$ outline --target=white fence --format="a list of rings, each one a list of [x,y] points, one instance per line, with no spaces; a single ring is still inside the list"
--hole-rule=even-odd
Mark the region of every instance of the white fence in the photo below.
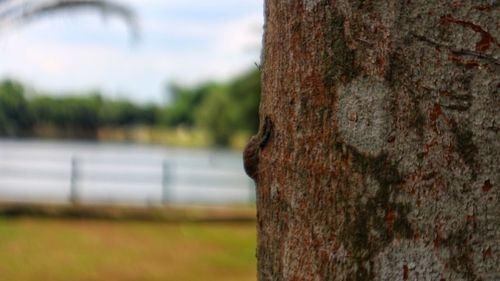
[[[79,154],[40,152],[13,150],[3,150],[0,144],[0,201],[49,201],[65,203],[137,204],[142,205],[175,204],[214,204],[253,203],[255,199],[254,183],[243,173],[239,158],[231,157],[222,157],[216,153],[204,152],[183,155],[180,151],[174,155],[161,151],[153,155],[130,154],[125,150],[111,155],[106,152],[93,151],[89,153],[84,152]]]

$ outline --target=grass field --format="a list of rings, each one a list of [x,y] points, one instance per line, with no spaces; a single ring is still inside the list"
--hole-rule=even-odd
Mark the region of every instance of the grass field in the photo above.
[[[208,223],[170,222],[113,221],[90,219],[32,218],[29,217],[5,218],[0,216],[0,280],[19,281],[44,280],[51,281],[135,280],[190,281],[198,280],[203,281],[218,280],[237,281],[256,280],[255,266],[255,222],[212,222]]]

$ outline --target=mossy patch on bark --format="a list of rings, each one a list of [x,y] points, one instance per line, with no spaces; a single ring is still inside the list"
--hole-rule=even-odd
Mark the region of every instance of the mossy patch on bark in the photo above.
[[[374,196],[363,194],[358,195],[354,202],[354,217],[346,216],[345,223],[341,232],[340,239],[350,252],[358,268],[357,274],[352,277],[357,281],[367,280],[372,273],[370,267],[365,269],[364,265],[368,262],[385,247],[391,243],[395,237],[406,238],[411,238],[414,234],[407,217],[411,209],[409,204],[398,202],[397,198],[399,193],[398,188],[402,181],[402,179],[397,169],[396,165],[390,162],[387,155],[383,154],[375,157],[365,155],[352,147],[349,147],[349,152],[353,160],[353,170],[361,175],[370,177],[375,180],[370,182],[365,180],[365,184],[377,184]],[[357,186],[353,182],[351,186]]]
[[[348,82],[358,75],[359,71],[354,65],[355,57],[355,52],[348,47],[344,35],[344,20],[342,16],[338,15],[333,15],[331,21],[325,42],[327,49],[332,51],[325,52],[324,62],[325,68],[324,72],[323,83],[328,87],[332,87],[336,85],[341,81]]]

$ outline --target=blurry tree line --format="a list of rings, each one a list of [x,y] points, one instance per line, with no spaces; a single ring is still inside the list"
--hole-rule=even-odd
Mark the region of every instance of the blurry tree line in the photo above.
[[[249,135],[258,129],[258,107],[260,95],[260,74],[257,70],[253,70],[224,83],[214,82],[209,82],[194,86],[181,86],[176,84],[170,85],[171,101],[165,105],[150,104],[146,105],[136,104],[126,100],[116,100],[105,98],[98,92],[92,92],[78,95],[62,96],[57,96],[46,94],[32,94],[19,82],[11,80],[0,81],[0,136],[21,137],[37,137],[39,129],[49,127],[56,131],[66,132],[65,136],[77,138],[95,138],[100,128],[117,128],[142,125],[154,127],[198,129],[206,131],[211,136],[213,144],[220,146],[228,145],[231,138],[237,134],[245,134]]]

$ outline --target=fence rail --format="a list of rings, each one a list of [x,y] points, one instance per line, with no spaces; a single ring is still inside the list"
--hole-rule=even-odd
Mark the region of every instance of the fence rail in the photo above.
[[[178,161],[168,158],[147,160],[141,159],[136,161],[131,157],[115,157],[111,159],[104,157],[72,155],[68,157],[45,158],[47,159],[21,157],[17,158],[12,152],[8,157],[3,157],[0,153],[0,198],[21,200],[28,199],[37,201],[37,195],[45,200],[52,195],[55,200],[75,204],[95,203],[148,204],[205,203],[225,204],[230,203],[251,203],[255,202],[254,183],[246,177],[240,167],[235,168],[230,165],[218,165],[209,160],[198,161],[197,159],[186,161]],[[67,186],[63,190],[60,186]],[[43,197],[43,190],[47,191]]]

